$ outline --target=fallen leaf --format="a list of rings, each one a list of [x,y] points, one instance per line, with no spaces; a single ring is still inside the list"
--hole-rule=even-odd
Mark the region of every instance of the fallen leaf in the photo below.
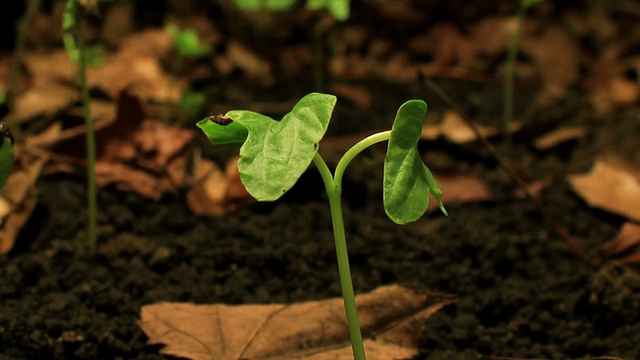
[[[142,306],[140,326],[149,337],[148,344],[162,344],[167,345],[159,351],[164,354],[196,360],[212,359],[223,360],[252,359],[308,359],[323,360],[352,358],[342,299],[335,298],[321,301],[311,301],[293,304],[247,305],[198,305],[186,303],[161,303]],[[357,297],[361,327],[369,360],[385,360],[415,357],[417,341],[430,316],[455,300],[451,296],[435,295],[414,288],[391,285]]]
[[[255,201],[248,193],[241,182],[237,166],[238,159],[231,160],[227,165],[225,172],[221,169],[212,161],[196,155],[194,158],[194,174],[193,176],[196,180],[196,185],[191,188],[187,195],[187,203],[189,207],[195,214],[219,216],[234,210],[240,206]]]
[[[335,83],[331,85],[331,93],[337,96],[342,97],[352,102],[361,108],[367,108],[371,105],[372,99],[372,94],[365,88],[361,86],[357,86],[340,83]]]
[[[534,145],[536,149],[541,150],[547,150],[554,147],[559,144],[575,139],[585,136],[587,132],[587,128],[580,126],[568,126],[557,129],[542,136],[538,138],[534,141]]]
[[[443,193],[443,204],[462,203],[489,200],[494,199],[495,195],[483,181],[471,175],[454,175],[442,176],[436,176],[436,180]],[[430,201],[427,212],[435,211],[439,209],[438,205],[436,201]]]
[[[614,239],[606,243],[601,247],[601,251],[604,255],[619,258],[622,263],[629,264],[636,264],[640,265],[640,224],[629,221],[622,225],[621,229]]]
[[[603,209],[639,221],[640,219],[640,179],[637,174],[632,173],[622,160],[610,158],[605,159],[601,158],[597,159],[593,167],[587,174],[575,175],[569,177],[569,181],[575,192],[579,195],[591,206]]]
[[[478,138],[473,130],[456,112],[449,111],[444,114],[443,120],[438,124],[434,124],[430,123],[423,126],[422,133],[422,138],[425,139],[432,140],[442,136],[454,143],[461,144],[474,141]],[[500,128],[485,126],[477,124],[477,127],[481,135],[485,137],[490,137],[500,134]],[[517,122],[513,122],[511,125],[511,131],[518,131],[521,127],[521,123]]]
[[[522,43],[522,50],[531,56],[536,64],[538,71],[542,76],[544,84],[544,88],[538,95],[538,102],[543,103],[547,103],[560,98],[565,94],[567,90],[578,78],[580,66],[580,49],[576,43],[574,37],[563,27],[559,25],[552,25],[547,27],[545,31],[536,36],[523,36]]]
[[[266,83],[272,82],[271,73],[271,67],[268,61],[261,58],[254,52],[237,41],[233,40],[229,40],[226,47],[226,52],[224,55],[232,65],[242,70],[249,78],[262,80]]]
[[[14,169],[9,176],[5,185],[2,191],[2,197],[0,197],[0,236],[0,255],[5,255],[13,248],[17,234],[29,218],[37,203],[37,195],[35,189],[35,184],[38,179],[43,166],[47,159],[44,157],[35,158],[21,155],[14,165]]]

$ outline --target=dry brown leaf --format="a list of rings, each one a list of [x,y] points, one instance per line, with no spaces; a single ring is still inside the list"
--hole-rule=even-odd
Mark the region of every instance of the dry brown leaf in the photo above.
[[[335,83],[331,85],[331,90],[332,94],[345,98],[352,102],[356,105],[361,108],[367,108],[371,105],[372,99],[372,95],[365,87],[361,86],[355,86],[342,83]]]
[[[436,176],[437,182],[444,195],[443,196],[443,204],[474,202],[494,199],[495,195],[483,181],[471,175],[451,175],[447,176]],[[435,211],[439,209],[438,205],[436,201],[431,201],[427,211],[430,212]]]
[[[435,139],[441,136],[454,143],[462,144],[474,141],[478,138],[473,130],[456,112],[450,111],[445,114],[441,124],[428,124],[422,127],[422,139]],[[481,135],[488,137],[494,136],[500,133],[500,130],[496,127],[491,127],[479,125],[476,125]],[[513,122],[511,128],[512,131],[516,131],[521,128],[521,123],[517,122]]]
[[[544,88],[538,95],[538,101],[541,103],[547,103],[564,96],[568,87],[572,85],[578,77],[580,66],[580,49],[576,43],[574,38],[565,28],[558,25],[552,25],[547,27],[545,31],[539,35],[535,36],[523,36],[522,43],[522,49],[532,57],[537,65],[538,71],[542,76],[544,84]]]
[[[243,71],[248,77],[261,80],[267,83],[272,81],[270,64],[265,60],[261,58],[254,52],[237,41],[233,40],[229,40],[228,44],[227,44],[225,56],[233,66],[243,70]]]
[[[579,194],[589,205],[628,217],[637,221],[640,220],[640,180],[638,176],[630,171],[629,167],[625,166],[622,160],[607,158],[608,159],[598,158],[589,173],[578,175],[570,176],[569,181],[575,192]]]
[[[96,180],[99,186],[114,184],[120,189],[136,191],[147,198],[159,199],[165,192],[172,192],[183,186],[188,180],[187,169],[190,145],[193,138],[193,131],[177,126],[167,126],[147,118],[140,99],[123,92],[118,99],[117,113],[114,117],[114,106],[110,105],[97,108],[104,120],[96,124],[97,155],[96,170]],[[78,129],[72,128],[53,135],[46,134],[34,141],[48,145],[55,139],[57,143],[56,153],[67,158],[62,161],[83,164],[86,158],[84,131],[84,127]],[[67,170],[69,168],[56,163],[56,170]],[[56,137],[65,140],[60,142]]]
[[[52,83],[44,83],[32,86],[16,99],[16,109],[12,117],[18,122],[23,122],[36,116],[45,115],[52,115],[56,112],[66,107],[74,101],[77,96],[77,92],[71,88],[51,82]]]
[[[586,128],[582,126],[568,126],[557,129],[542,136],[538,138],[534,141],[534,145],[536,149],[541,150],[547,150],[554,147],[559,144],[578,138],[585,136],[587,132]]]
[[[602,253],[608,256],[619,257],[621,262],[628,264],[633,264],[640,265],[640,224],[632,222],[626,222],[621,228],[619,232],[614,239],[604,244],[601,249]]]
[[[43,157],[27,159],[27,156],[21,156],[16,162],[14,168],[2,190],[2,197],[0,197],[0,255],[5,255],[13,248],[17,234],[29,218],[37,202],[37,196],[34,188],[34,184],[38,179],[43,166],[47,159]]]
[[[193,138],[193,132],[178,126],[168,126],[151,119],[144,119],[145,114],[139,99],[135,98],[123,93],[119,100],[118,114],[115,122],[98,133],[98,160],[96,164],[96,179],[98,184],[102,186],[113,183],[122,190],[133,190],[146,197],[158,199],[165,193],[174,191],[186,182],[188,157],[185,151]]]
[[[227,165],[224,172],[211,160],[201,158],[200,156],[194,156],[194,177],[197,184],[192,188],[187,195],[187,204],[192,211],[197,214],[219,216],[234,210],[242,205],[255,201],[248,193],[240,180],[237,164],[238,159],[231,160]]]
[[[322,301],[312,301],[294,304],[248,305],[199,305],[184,303],[162,303],[142,306],[140,326],[149,337],[149,344],[165,344],[160,353],[197,360],[211,359],[222,360],[253,359],[306,359],[323,360],[348,359],[352,358],[342,299],[335,298]],[[383,360],[409,358],[415,355],[418,338],[430,316],[454,300],[449,296],[437,296],[412,288],[392,284],[357,297],[361,326],[365,339],[365,346],[370,360]]]

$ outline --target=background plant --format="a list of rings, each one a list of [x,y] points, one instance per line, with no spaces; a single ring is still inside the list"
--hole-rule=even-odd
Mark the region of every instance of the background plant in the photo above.
[[[327,68],[327,58],[331,56],[326,54],[328,52],[333,53],[330,49],[334,48],[335,40],[330,36],[330,30],[334,28],[336,21],[345,21],[349,18],[350,12],[350,0],[306,0],[306,8],[320,13],[322,16],[318,17],[313,25],[313,37],[315,77],[316,82],[315,87],[317,91],[322,91],[325,86],[325,76]],[[240,9],[244,11],[257,11],[280,12],[293,10],[296,4],[296,0],[234,0],[235,5]],[[257,18],[256,25],[258,28],[258,36],[262,36],[265,32],[265,25],[261,18]],[[261,39],[258,43],[264,43]]]
[[[427,210],[430,195],[436,199],[441,210],[446,214],[441,199],[442,193],[429,169],[423,163],[417,148],[428,106],[422,100],[411,100],[402,105],[397,113],[392,130],[378,133],[361,140],[348,150],[339,161],[333,175],[318,151],[319,143],[326,131],[336,100],[336,96],[317,93],[311,93],[301,99],[281,121],[276,121],[267,116],[250,111],[236,110],[202,120],[197,124],[205,133],[214,145],[230,145],[241,146],[238,167],[241,180],[249,193],[259,201],[273,201],[278,199],[294,185],[312,161],[320,172],[329,199],[340,281],[353,353],[356,360],[362,360],[366,358],[363,346],[349,264],[341,200],[343,175],[349,163],[363,150],[375,144],[385,141],[389,142],[384,164],[383,200],[385,211],[390,219],[400,225],[419,219]]]
[[[0,123],[0,194],[8,177],[14,160],[14,156],[13,147],[14,139],[10,130],[8,126],[4,123]]]
[[[95,66],[104,62],[100,55],[100,47],[93,47],[87,52],[82,34],[82,26],[80,22],[80,16],[83,9],[78,0],[67,0],[63,15],[63,41],[67,52],[71,60],[78,64],[78,75],[80,83],[83,108],[83,114],[86,131],[87,163],[87,183],[88,189],[87,193],[88,209],[87,242],[87,246],[90,253],[95,251],[97,240],[96,230],[97,224],[97,190],[95,170],[96,154],[95,136],[91,111],[90,96],[86,78],[86,70],[88,66]]]
[[[202,44],[195,29],[189,28],[181,30],[174,24],[168,24],[165,29],[172,39],[176,52],[176,56],[173,62],[170,74],[170,82],[167,88],[167,92],[162,120],[166,123],[168,122],[171,114],[170,97],[170,93],[174,87],[179,72],[186,58],[205,56],[212,53],[213,47]],[[179,107],[187,116],[196,114],[203,107],[206,97],[203,93],[194,91],[187,88],[181,95]]]
[[[511,151],[512,142],[511,129],[511,125],[513,117],[514,79],[517,56],[526,10],[531,7],[544,1],[545,0],[520,0],[519,7],[516,16],[516,28],[510,40],[505,69],[505,76],[503,98],[503,109],[502,132],[505,142],[507,151]]]

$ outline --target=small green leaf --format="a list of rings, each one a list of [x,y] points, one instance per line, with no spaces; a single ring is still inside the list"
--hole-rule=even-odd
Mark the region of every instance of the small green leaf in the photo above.
[[[5,124],[0,124],[0,144],[1,142],[0,151],[0,191],[1,191],[7,179],[11,169],[13,162],[14,158],[13,145],[13,138],[11,134]]]
[[[349,17],[350,11],[350,0],[308,0],[306,4],[307,8],[314,10],[327,9],[332,16],[336,19],[340,21],[345,21]]]
[[[543,2],[546,0],[521,0],[521,4],[525,9]]]
[[[348,19],[350,12],[350,7],[349,0],[328,0],[328,8],[330,12],[336,19],[340,21],[344,21]]]
[[[404,224],[418,219],[424,214],[428,207],[430,194],[437,200],[440,208],[447,215],[441,200],[442,193],[429,169],[423,163],[417,148],[417,145],[421,135],[423,122],[427,112],[427,104],[420,100],[411,100],[402,105],[398,110],[389,141],[387,153],[384,163],[384,177],[383,198],[385,210],[390,219],[399,224]]]
[[[240,151],[239,170],[241,179],[247,190],[253,197],[260,201],[273,201],[279,198],[294,185],[311,163],[317,151],[319,142],[326,131],[336,100],[336,96],[317,93],[311,93],[302,98],[294,107],[291,112],[285,115],[281,121],[275,121],[269,117],[254,112],[237,110],[228,112],[225,116],[242,125],[248,129],[248,136]]]
[[[198,56],[204,56],[211,52],[211,47],[201,44],[198,34],[194,29],[189,28],[181,31],[173,24],[167,24],[166,30],[172,38],[176,47],[178,54],[183,57]]]
[[[295,0],[234,0],[234,2],[238,8],[242,10],[255,11],[263,10],[272,11],[286,11],[292,8],[295,4]]]
[[[215,119],[219,119],[223,118],[222,116],[212,116],[199,121],[196,125],[205,133],[212,144],[220,146],[242,146],[247,138],[248,134],[248,131],[246,127],[236,122],[224,117],[228,122],[223,122]]]

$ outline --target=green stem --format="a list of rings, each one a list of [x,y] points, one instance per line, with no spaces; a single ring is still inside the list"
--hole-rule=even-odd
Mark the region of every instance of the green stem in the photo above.
[[[361,140],[350,148],[342,157],[338,163],[336,167],[335,174],[335,181],[338,186],[341,187],[342,178],[348,164],[361,152],[367,148],[377,143],[384,141],[389,140],[392,131],[385,131],[383,132],[377,133],[369,136]]]
[[[87,229],[88,235],[88,245],[89,253],[94,253],[96,248],[97,239],[96,235],[97,219],[97,201],[96,178],[95,172],[96,152],[95,137],[90,105],[90,96],[86,78],[86,55],[84,49],[84,43],[82,35],[82,24],[77,24],[77,34],[79,54],[79,75],[80,79],[86,131],[86,136],[87,158],[88,164],[87,173],[88,191],[87,195],[88,201],[88,225]],[[75,16],[78,16],[76,12]]]
[[[11,69],[11,73],[9,87],[9,108],[11,112],[15,114],[16,108],[17,88],[20,72],[20,64],[23,56],[27,33],[30,25],[35,15],[40,7],[41,0],[29,0],[27,3],[27,7],[23,16],[19,22],[14,54],[12,58]],[[14,137],[20,137],[20,129],[14,118],[9,124]]]
[[[172,66],[171,73],[169,78],[169,82],[165,91],[165,102],[162,117],[162,121],[164,124],[168,124],[170,120],[173,106],[171,99],[171,94],[175,86],[177,78],[183,63],[184,58],[179,52]]]
[[[525,6],[520,5],[516,17],[516,28],[509,45],[506,66],[505,70],[503,114],[502,131],[505,142],[506,150],[511,151],[512,142],[510,126],[513,116],[514,77],[517,53],[523,25],[525,12]]]
[[[353,353],[355,360],[366,360],[358,316],[350,269],[344,224],[341,196],[342,188],[342,178],[348,164],[363,150],[375,144],[389,139],[391,131],[384,131],[370,136],[358,142],[345,153],[339,162],[333,177],[326,163],[317,152],[313,160],[323,180],[328,195],[332,220],[338,267],[340,280],[348,327]]]
[[[344,226],[343,215],[341,201],[341,187],[340,183],[336,182],[326,164],[320,155],[317,152],[313,160],[321,175],[325,185],[329,200],[333,227],[339,274],[349,333],[352,346],[353,355],[355,360],[366,360],[366,358],[358,316],[350,269]]]

